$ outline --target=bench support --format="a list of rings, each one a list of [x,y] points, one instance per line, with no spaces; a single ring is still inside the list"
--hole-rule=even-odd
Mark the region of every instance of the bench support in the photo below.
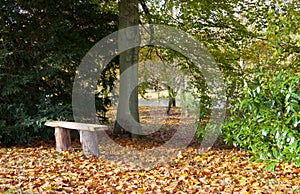
[[[59,127],[55,127],[55,131],[56,147],[56,151],[60,152],[63,151],[69,150],[73,147],[71,145],[70,130],[63,128]]]
[[[85,156],[92,155],[96,157],[99,157],[100,155],[98,146],[99,144],[98,137],[96,132],[86,131],[80,131],[80,137],[82,145],[83,151],[83,153]]]

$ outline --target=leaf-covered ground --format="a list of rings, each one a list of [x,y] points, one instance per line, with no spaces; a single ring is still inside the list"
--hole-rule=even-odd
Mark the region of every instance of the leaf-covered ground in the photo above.
[[[0,148],[0,191],[10,193],[18,192],[41,193],[102,193],[100,192],[123,193],[129,192],[138,193],[221,193],[219,192],[230,193],[234,192],[241,193],[265,193],[278,192],[293,193],[300,192],[300,168],[296,168],[293,164],[287,164],[277,167],[275,175],[269,172],[264,170],[266,165],[262,163],[253,163],[249,162],[250,156],[244,151],[236,149],[213,149],[200,156],[197,147],[190,147],[178,155],[174,160],[170,161],[163,165],[147,170],[133,170],[127,169],[111,161],[107,161],[96,158],[85,158],[82,154],[79,142],[73,143],[73,149],[69,151],[61,153],[56,153],[54,147],[54,142],[46,143],[24,147]],[[132,143],[130,139],[127,139],[128,143]],[[142,140],[146,142],[139,142],[144,144],[148,141]]]
[[[209,151],[201,155],[199,154],[200,150],[198,144],[194,143],[183,151],[178,153],[175,158],[165,163],[146,170],[136,170],[125,166],[113,161],[105,160],[102,158],[84,157],[78,139],[72,141],[72,150],[61,153],[55,152],[55,141],[44,142],[40,142],[29,145],[12,147],[4,147],[0,148],[0,192],[13,193],[295,193],[300,192],[300,168],[292,164],[284,164],[277,166],[274,174],[265,170],[266,164],[249,162],[250,156],[247,152],[240,149],[216,146]],[[151,141],[148,139],[134,139],[113,137],[116,142],[125,147],[143,149],[147,149],[160,145],[159,141]],[[166,130],[164,134],[155,133],[163,141],[165,136],[169,136],[173,134],[172,130]],[[144,122],[149,122],[148,118],[142,115],[141,120]],[[105,148],[100,146],[100,152]],[[174,121],[169,125],[174,125]]]

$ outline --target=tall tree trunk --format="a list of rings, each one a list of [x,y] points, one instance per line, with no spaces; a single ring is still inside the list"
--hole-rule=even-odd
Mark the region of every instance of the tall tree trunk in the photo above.
[[[138,107],[138,91],[137,87],[138,83],[138,61],[139,47],[129,49],[124,52],[120,54],[120,92],[118,108],[117,113],[117,120],[114,129],[114,133],[122,134],[122,129],[133,132],[133,134],[140,134],[139,116]],[[119,29],[125,28],[139,24],[138,4],[138,0],[121,0],[119,3]],[[131,41],[137,42],[136,41],[140,42],[140,38],[139,31],[133,30],[132,32],[124,34],[119,33],[119,37],[118,44],[120,50],[127,48]]]

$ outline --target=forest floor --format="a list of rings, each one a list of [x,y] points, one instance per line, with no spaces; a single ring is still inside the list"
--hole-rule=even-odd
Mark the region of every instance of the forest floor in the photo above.
[[[55,141],[41,142],[36,142],[31,144],[6,147],[0,148],[0,192],[3,193],[300,193],[300,168],[291,163],[277,165],[275,173],[271,173],[265,169],[267,165],[266,163],[258,163],[249,161],[251,157],[246,151],[239,149],[217,144],[208,151],[200,155],[200,145],[194,142],[176,155],[173,159],[166,161],[162,164],[158,164],[153,167],[145,169],[134,169],[113,160],[106,160],[102,158],[88,157],[83,156],[80,141],[76,137],[72,139],[72,149],[61,153],[55,151]],[[133,139],[115,136],[110,135],[113,140],[124,147],[133,149],[146,150],[161,145],[160,141],[153,141],[150,139]],[[147,122],[147,118],[142,115],[141,118],[142,122]],[[160,138],[165,137],[167,133],[163,135],[157,134],[155,135]],[[100,145],[100,152],[106,148]],[[175,134],[170,131],[170,135]]]

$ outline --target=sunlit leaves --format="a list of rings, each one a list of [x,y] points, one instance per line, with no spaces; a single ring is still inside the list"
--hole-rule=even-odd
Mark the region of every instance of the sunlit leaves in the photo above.
[[[269,169],[274,169],[274,163],[280,163],[282,159],[286,162],[291,161],[299,163],[299,138],[300,136],[298,128],[300,107],[299,102],[299,88],[300,80],[297,74],[282,70],[272,74],[261,72],[257,74],[255,80],[249,81],[248,87],[243,88],[243,96],[232,111],[232,115],[225,126],[223,132],[226,141],[232,143],[237,146],[250,150],[256,157],[264,160],[270,162]]]
[[[149,170],[130,170],[118,165],[112,161],[106,161],[95,158],[84,158],[81,151],[79,142],[75,142],[73,150],[62,153],[55,153],[53,141],[46,144],[32,145],[28,147],[21,147],[1,148],[0,151],[0,191],[10,193],[18,192],[49,193],[55,193],[59,192],[68,193],[101,193],[105,192],[120,193],[133,192],[138,193],[165,192],[174,193],[179,192],[188,193],[239,192],[237,193],[268,192],[297,192],[300,181],[298,177],[300,169],[291,164],[278,165],[273,163],[268,167],[277,169],[274,174],[263,170],[268,166],[264,163],[249,162],[250,156],[244,151],[236,149],[215,149],[200,155],[197,147],[189,147],[178,155],[178,157],[162,166],[158,166]],[[139,144],[149,144],[151,147],[151,142],[140,140]],[[132,139],[127,139],[128,143],[132,143]]]

